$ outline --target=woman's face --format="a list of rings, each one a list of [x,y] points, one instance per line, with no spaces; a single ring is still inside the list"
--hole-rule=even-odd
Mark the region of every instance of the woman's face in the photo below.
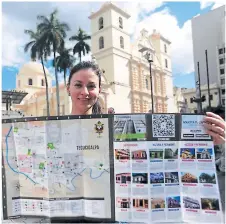
[[[96,102],[98,98],[100,92],[99,83],[99,79],[92,69],[82,69],[75,73],[74,73],[72,77],[69,85],[67,89],[70,94],[72,101],[72,108],[76,108],[76,111],[80,112],[82,114],[88,111]]]

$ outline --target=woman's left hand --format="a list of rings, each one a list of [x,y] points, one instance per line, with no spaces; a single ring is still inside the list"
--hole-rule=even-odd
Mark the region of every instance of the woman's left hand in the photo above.
[[[211,112],[207,112],[206,115],[208,115],[204,117],[204,122],[205,120],[204,126],[206,129],[206,133],[213,137],[213,141],[215,145],[222,144],[226,143],[225,142],[225,121],[218,115]]]

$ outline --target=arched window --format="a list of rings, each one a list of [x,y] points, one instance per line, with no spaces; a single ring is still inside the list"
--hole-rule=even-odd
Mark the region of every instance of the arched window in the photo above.
[[[119,28],[123,29],[123,21],[121,17],[119,17]]]
[[[164,52],[167,53],[167,47],[165,43],[164,46]]]
[[[120,47],[124,49],[124,39],[121,35],[120,38]]]
[[[166,58],[165,61],[165,67],[168,68],[168,62]]]
[[[99,20],[99,31],[101,28],[102,30],[104,26],[103,23],[103,17],[100,17]]]
[[[33,85],[33,81],[30,77],[28,80],[28,85]]]
[[[102,35],[99,39],[99,49],[105,48],[104,47],[104,39]]]
[[[42,79],[41,82],[41,86],[44,86],[44,79]]]

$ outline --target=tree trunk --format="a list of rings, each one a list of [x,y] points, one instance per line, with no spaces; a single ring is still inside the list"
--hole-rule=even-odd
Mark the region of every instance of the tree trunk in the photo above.
[[[45,80],[46,94],[46,102],[47,112],[47,116],[50,116],[49,104],[49,100],[48,87],[48,82],[45,70],[43,61],[43,57],[41,57],[41,62],[43,69]]]
[[[56,62],[55,64],[55,72],[56,86],[56,93],[57,107],[57,116],[60,116],[60,104],[59,89],[58,77],[57,72],[57,64]],[[56,51],[55,46],[53,46],[54,58],[55,63],[56,61]]]
[[[81,61],[81,52],[79,52],[79,53],[80,63]]]
[[[67,86],[66,79],[66,69],[64,67],[64,78],[65,88]]]

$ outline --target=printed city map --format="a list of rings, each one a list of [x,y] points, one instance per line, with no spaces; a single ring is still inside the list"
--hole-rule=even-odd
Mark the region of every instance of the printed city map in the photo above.
[[[3,151],[5,172],[4,181],[11,184],[6,187],[7,203],[7,217],[16,217],[21,215],[32,216],[61,217],[84,216],[92,218],[111,218],[110,176],[108,119],[77,119],[79,120],[43,121],[20,122],[11,124],[3,124],[3,135],[7,136],[3,140]]]

